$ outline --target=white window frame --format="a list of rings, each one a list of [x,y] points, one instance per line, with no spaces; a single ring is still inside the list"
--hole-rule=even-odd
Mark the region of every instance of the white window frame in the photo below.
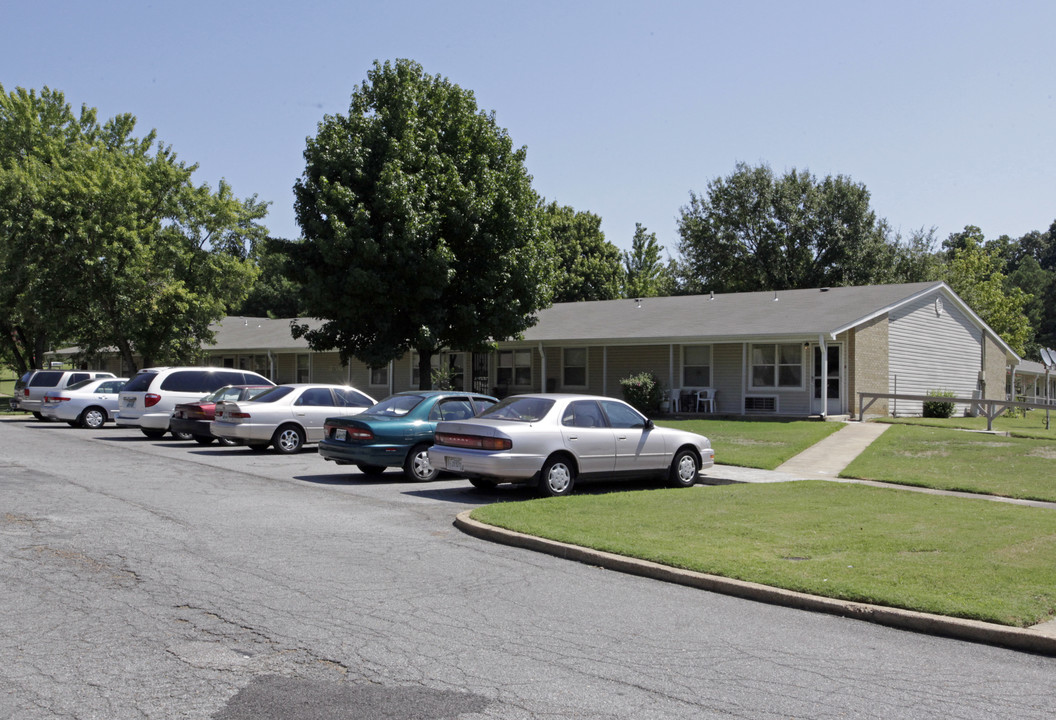
[[[805,365],[803,345],[799,343],[754,343],[749,346],[749,383],[751,389],[788,390],[804,390],[807,386],[809,370]],[[799,367],[799,384],[792,385],[781,384],[781,367]],[[773,383],[769,384],[756,383],[756,374],[755,369],[758,367],[767,367],[773,369]],[[756,348],[771,348],[774,354],[772,363],[756,363],[754,357]],[[795,348],[798,359],[798,363],[781,363],[781,347],[788,347]]]
[[[509,369],[512,382],[505,384],[510,388],[531,388],[534,375],[534,369],[532,363],[532,349],[517,349],[515,350],[499,350],[496,354],[496,385],[503,385],[501,376],[504,369]],[[517,383],[518,368],[528,368],[528,382],[524,384]],[[504,360],[507,356],[510,360],[510,364],[505,365]],[[518,365],[518,359],[527,360]]]
[[[586,347],[570,347],[566,348],[562,348],[562,387],[569,388],[587,388],[589,385],[589,349]],[[579,369],[582,368],[582,383],[574,383],[568,381],[567,372],[570,369]],[[570,365],[568,355],[569,351],[574,352],[582,352],[582,364]]]
[[[713,354],[712,345],[690,345],[682,347],[682,387],[713,387]],[[702,349],[707,351],[707,365],[693,365],[689,364],[686,354],[688,350],[697,350]],[[707,368],[708,381],[704,383],[692,382],[686,375],[686,368]]]

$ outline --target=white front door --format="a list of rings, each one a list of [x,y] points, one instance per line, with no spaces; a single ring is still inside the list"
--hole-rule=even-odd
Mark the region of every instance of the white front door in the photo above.
[[[827,375],[825,383],[827,393],[827,406],[824,411],[826,415],[838,415],[846,413],[843,395],[843,383],[840,345],[826,345]],[[822,411],[822,374],[823,370],[822,355],[822,347],[815,345],[812,349],[812,391],[811,412],[819,415]]]

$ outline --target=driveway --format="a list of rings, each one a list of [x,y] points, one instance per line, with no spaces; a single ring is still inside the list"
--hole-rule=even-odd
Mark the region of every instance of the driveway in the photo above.
[[[449,718],[794,718],[1049,718],[1056,689],[1056,660],[747,601],[600,569],[471,538],[453,528],[454,515],[481,503],[530,497],[520,489],[481,493],[458,479],[412,485],[394,471],[374,480],[323,461],[313,451],[290,457],[146,438],[114,427],[92,432],[15,417],[0,418],[0,717],[20,718]]]

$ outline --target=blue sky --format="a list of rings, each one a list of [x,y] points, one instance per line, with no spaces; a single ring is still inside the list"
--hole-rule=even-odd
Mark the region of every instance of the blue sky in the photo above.
[[[186,161],[200,164],[194,180],[212,185],[224,177],[239,197],[256,196],[272,203],[266,223],[274,236],[298,237],[290,189],[303,170],[303,146],[325,114],[347,113],[349,96],[375,60],[409,58],[475,93],[480,108],[494,112],[517,146],[527,146],[527,166],[542,197],[600,215],[607,240],[627,249],[638,221],[674,254],[679,210],[712,179],[730,174],[738,162],[849,177],[870,189],[874,211],[903,233],[935,227],[939,240],[971,223],[990,237],[1047,229],[1056,217],[1056,2],[857,2],[601,1],[463,2],[149,2],[40,1],[9,4],[0,45],[0,81],[6,90],[49,87],[62,91],[73,106],[94,105],[102,118],[128,111],[137,117],[140,135],[152,129]]]

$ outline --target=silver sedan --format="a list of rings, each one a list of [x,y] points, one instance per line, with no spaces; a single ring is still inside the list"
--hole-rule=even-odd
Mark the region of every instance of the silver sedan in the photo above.
[[[477,487],[491,487],[500,482],[535,485],[544,497],[569,494],[578,479],[659,478],[674,487],[690,487],[698,481],[700,470],[714,465],[714,453],[707,438],[698,434],[657,426],[625,402],[601,396],[557,394],[512,395],[472,420],[439,423],[429,457],[433,467],[460,474]]]
[[[40,413],[45,419],[65,421],[72,426],[95,430],[100,428],[108,421],[114,420],[118,407],[120,391],[127,382],[127,378],[106,377],[81,381],[62,390],[52,390],[43,397]]]
[[[281,453],[296,453],[306,444],[317,442],[323,438],[325,420],[336,415],[354,415],[375,404],[375,399],[350,386],[320,384],[286,384],[273,387],[247,401],[217,402],[214,419],[209,425],[213,436],[244,442],[251,450],[263,451],[271,444]]]

